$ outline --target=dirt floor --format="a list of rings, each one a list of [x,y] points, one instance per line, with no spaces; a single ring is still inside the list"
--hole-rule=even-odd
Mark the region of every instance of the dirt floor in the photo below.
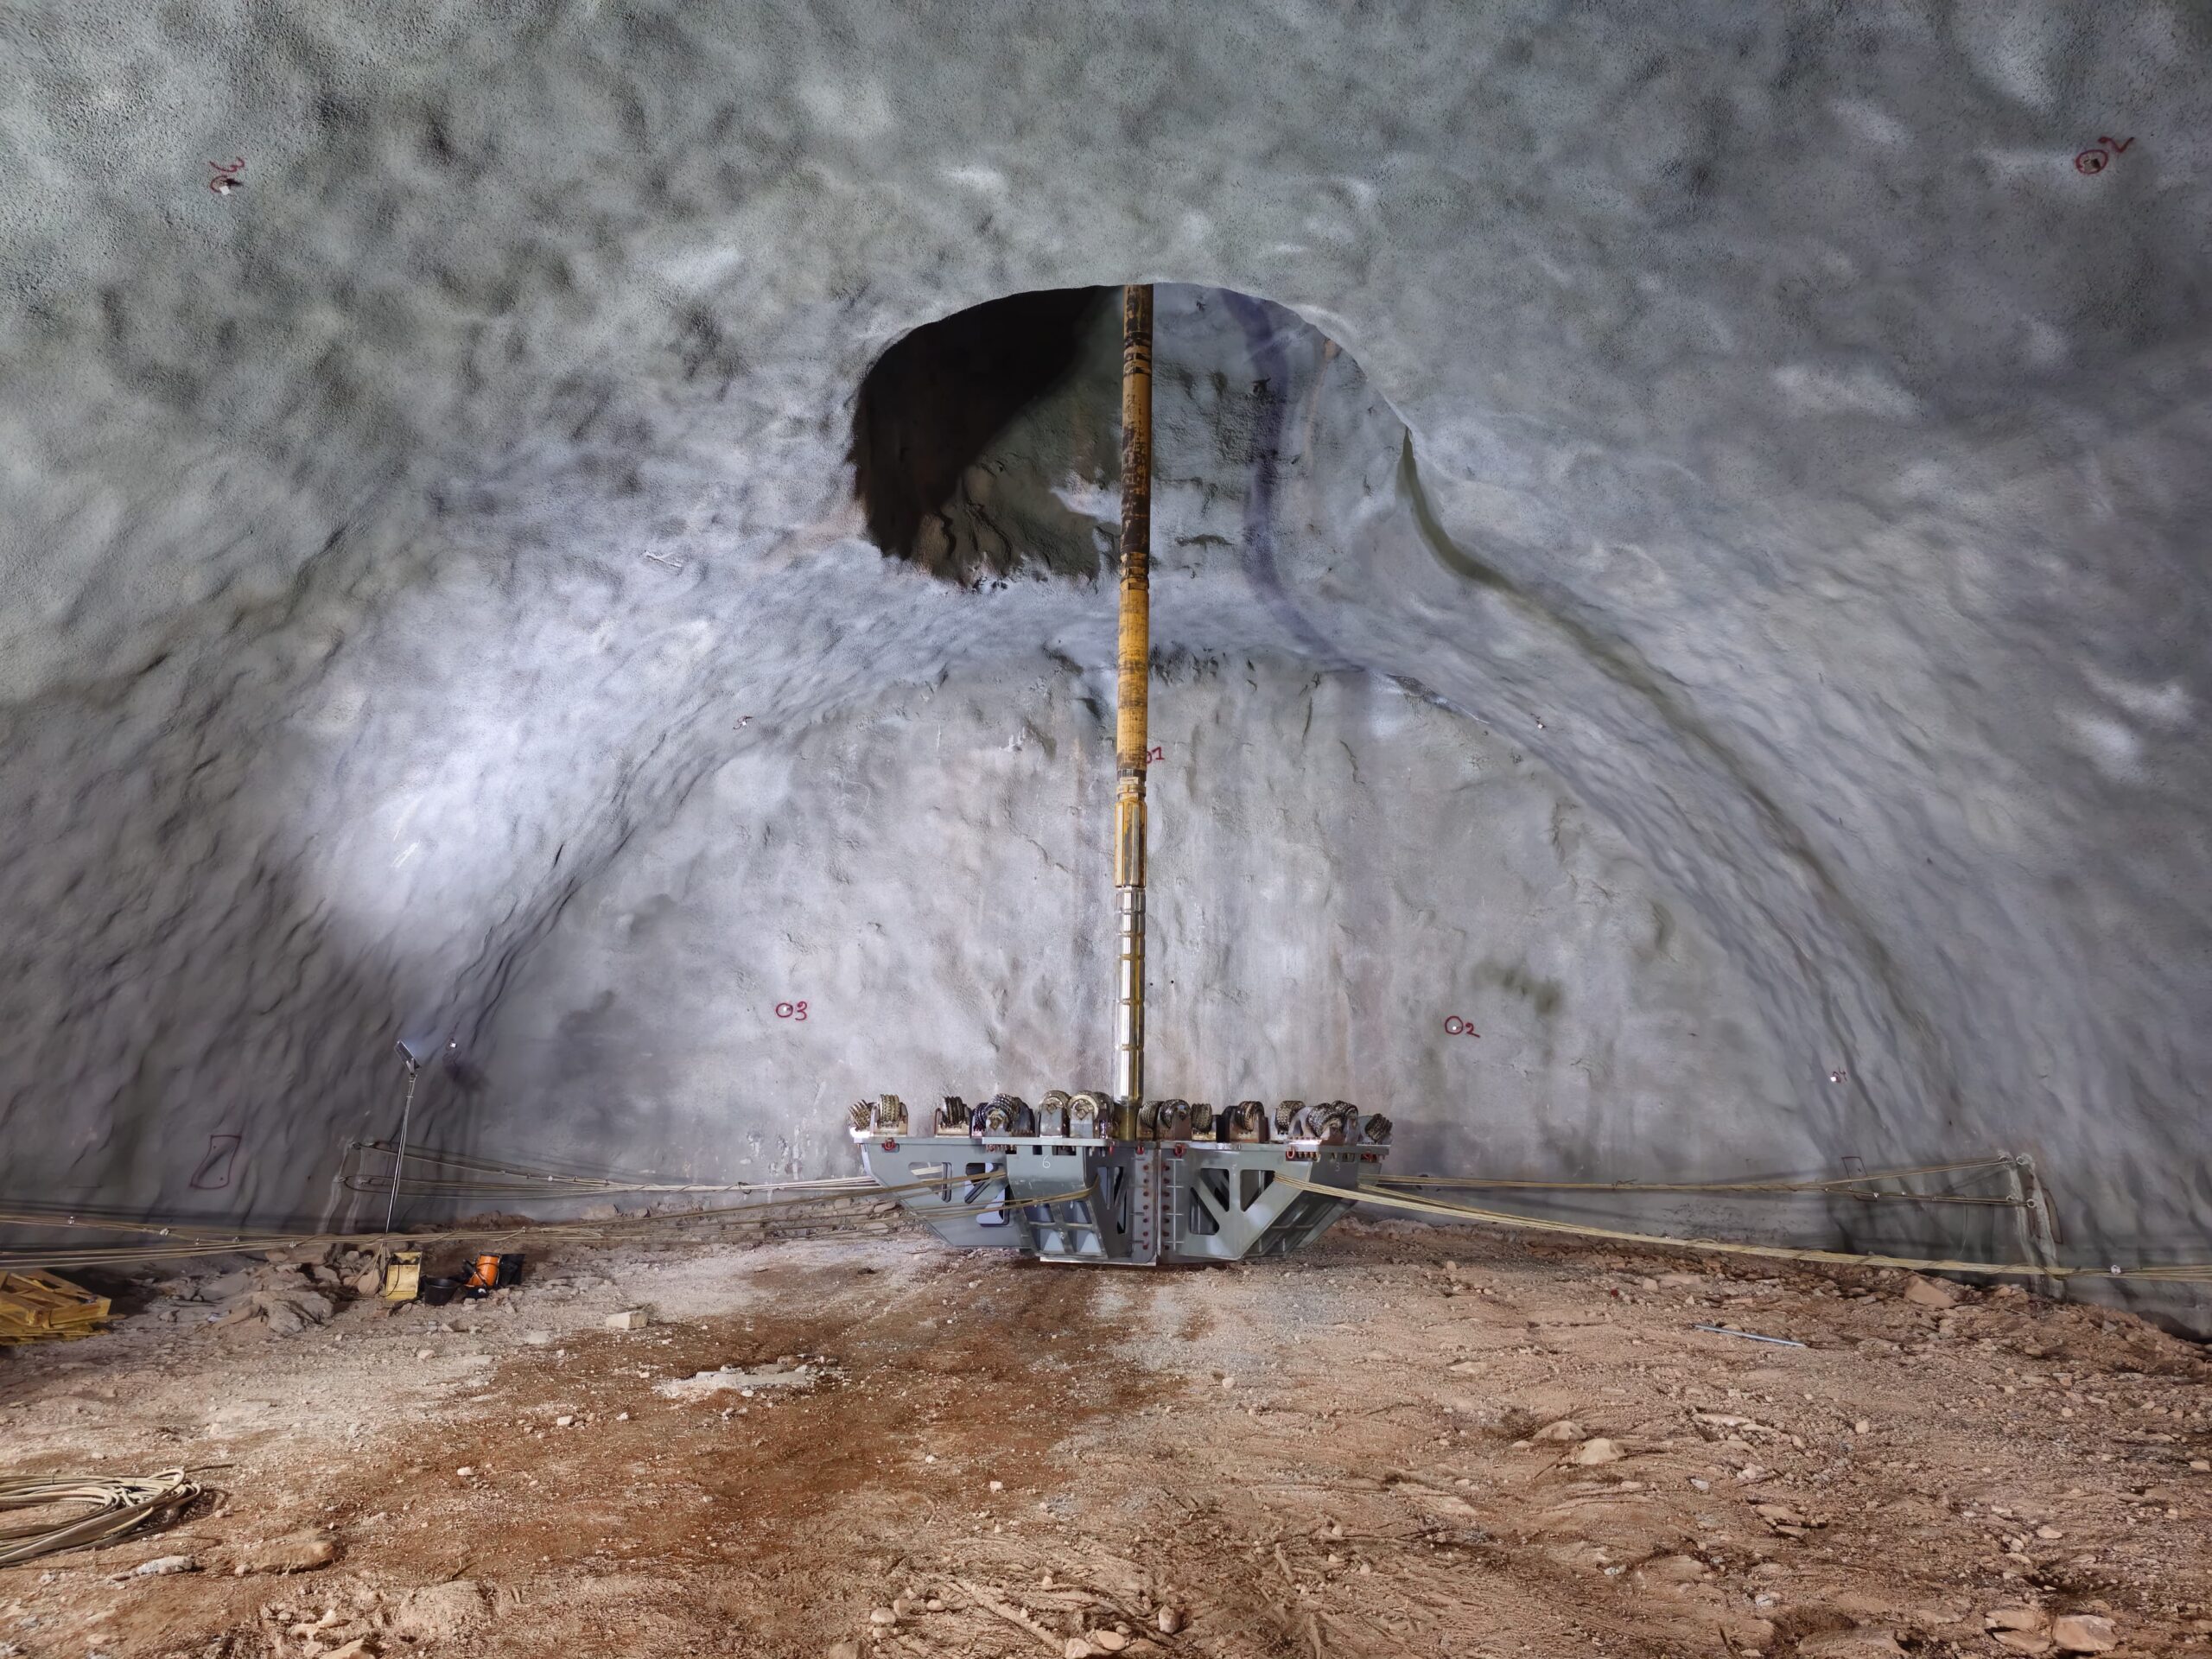
[[[215,1492],[168,1531],[0,1571],[0,1656],[714,1655],[819,1659],[1067,1655],[1838,1656],[2212,1651],[2212,1366],[2206,1353],[2129,1317],[2002,1292],[1963,1293],[1893,1274],[1756,1270],[1436,1228],[1348,1223],[1306,1258],[1223,1270],[1077,1269],[952,1251],[909,1234],[756,1245],[565,1247],[493,1300],[434,1309],[350,1300],[300,1334],[209,1324],[207,1306],[162,1297],[93,1339],[16,1350],[0,1361],[0,1440],[7,1472],[130,1472],[206,1464]],[[728,1365],[757,1372],[752,1389],[659,1386]],[[1786,1348],[1693,1329],[1719,1323],[1807,1344]],[[181,1554],[194,1570],[134,1577],[134,1566]],[[642,1306],[653,1322],[616,1332],[607,1316]]]

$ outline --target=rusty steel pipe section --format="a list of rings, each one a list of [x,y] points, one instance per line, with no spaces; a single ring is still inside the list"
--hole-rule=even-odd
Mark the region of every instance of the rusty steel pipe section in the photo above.
[[[1120,583],[1114,871],[1117,912],[1117,956],[1113,1092],[1120,1119],[1115,1132],[1124,1139],[1133,1135],[1143,1091],[1146,805],[1149,641],[1149,574],[1154,294],[1151,285],[1130,284],[1123,291],[1121,580]]]

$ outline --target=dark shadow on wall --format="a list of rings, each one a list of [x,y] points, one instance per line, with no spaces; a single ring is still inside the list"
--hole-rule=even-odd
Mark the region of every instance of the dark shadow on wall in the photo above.
[[[1086,326],[1108,289],[1084,288],[1020,293],[995,300],[918,327],[884,353],[863,378],[855,406],[850,460],[870,538],[887,555],[912,561],[935,574],[968,583],[1001,571],[974,540],[931,531],[951,500],[964,473],[1015,415],[1057,386],[1077,363]]]

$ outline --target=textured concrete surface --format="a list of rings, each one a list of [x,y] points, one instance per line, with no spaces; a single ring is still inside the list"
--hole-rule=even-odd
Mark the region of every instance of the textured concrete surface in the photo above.
[[[1364,675],[1313,676],[1242,660],[1172,666],[1157,689],[1152,1039],[1147,1065],[1153,1092],[1205,1100],[1350,1097],[1389,1110],[1401,1127],[1398,1160],[1427,1167],[1654,1169],[1696,1173],[1725,1116],[1734,1152],[1770,1168],[1819,1159],[1740,977],[1610,828],[1578,807],[1536,762],[1462,718]],[[511,1105],[493,1129],[567,1161],[620,1147],[650,1168],[762,1176],[841,1166],[844,1103],[888,1087],[983,1097],[1001,1087],[1090,1086],[1110,1073],[1112,891],[1100,878],[1099,829],[1114,786],[1110,674],[1069,677],[1042,658],[989,677],[912,689],[728,763],[569,907],[518,973],[478,1055]]]
[[[1173,661],[1243,663],[1258,708],[1209,685],[1180,718],[1255,743],[1249,803],[1297,793],[1275,739],[1310,697],[1372,811],[1441,824],[1444,782],[1408,753],[1452,710],[1635,865],[1600,922],[1557,936],[1564,1005],[1622,1009],[1633,1057],[1564,1098],[1547,1070],[1508,1097],[1553,1103],[1529,1151],[1578,1168],[1633,1152],[1732,1166],[1745,1125],[1820,1160],[2032,1151],[2053,1181],[2071,1246],[2089,1257],[2203,1254],[2212,1184],[2197,1104],[2212,1041],[2203,532],[2212,432],[2203,228],[2211,24],[2189,5],[1905,5],[1796,16],[1762,6],[1429,8],[1412,20],[1318,5],[1134,8],[32,4],[0,19],[0,1147],[10,1191],[266,1213],[314,1210],[334,1145],[390,1113],[397,1029],[435,1034],[454,1056],[427,1109],[601,1138],[608,1156],[685,1147],[710,1108],[695,1080],[632,1111],[642,1014],[619,1021],[594,1116],[545,1083],[555,1001],[614,982],[598,906],[657,892],[655,856],[705,879],[706,803],[812,745],[883,754],[871,784],[793,775],[823,840],[848,813],[858,856],[800,899],[822,950],[942,903],[925,938],[828,975],[847,987],[974,976],[977,1035],[1033,1052],[1051,1024],[1027,957],[995,976],[974,936],[943,930],[951,898],[894,865],[941,814],[947,889],[994,867],[962,785],[1012,810],[1005,779],[973,754],[938,784],[885,728],[938,684],[950,734],[1029,719],[1075,753],[1086,731],[1068,698],[1108,658],[1104,592],[1062,576],[972,592],[892,567],[859,539],[842,461],[852,389],[900,331],[1000,293],[1128,278],[1190,285],[1162,294],[1162,582],[1157,638]],[[1294,1017],[1319,1046],[1300,1061],[1414,1096],[1387,1105],[1474,1146],[1409,1047],[1383,1065],[1388,963],[1472,964],[1543,943],[1499,913],[1494,870],[1438,895],[1470,918],[1464,955],[1426,932],[1408,886]],[[1096,429],[1009,433],[972,522],[1096,558]],[[1362,866],[1310,803],[1258,842],[1327,869],[1355,927]],[[725,1094],[729,1146],[791,1133],[776,1066]],[[1452,820],[1459,860],[1532,847],[1534,798]],[[723,1019],[753,1019],[779,963],[765,940],[733,941]],[[1684,924],[1681,963],[1621,982],[1646,897]],[[947,1039],[925,1027],[956,999],[876,1014],[884,1060],[912,1064]],[[670,1073],[729,1041],[697,986],[667,1035]],[[1087,976],[1054,939],[1052,999],[1078,1011],[1066,1065],[1095,1052]],[[1226,883],[1232,822],[1192,789],[1195,866]],[[734,890],[672,898],[774,927],[774,906]],[[1700,1020],[1743,1033],[1722,1057],[1668,1025],[1708,996]],[[213,1135],[238,1135],[226,1186],[193,1192]],[[1417,728],[1383,729],[1393,696],[1433,699]],[[242,157],[241,188],[207,189],[210,162]]]

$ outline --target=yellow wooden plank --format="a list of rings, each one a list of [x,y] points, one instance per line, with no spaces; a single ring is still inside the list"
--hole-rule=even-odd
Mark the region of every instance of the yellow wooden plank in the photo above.
[[[111,1302],[53,1274],[0,1272],[0,1322],[36,1329],[53,1329],[95,1322],[107,1318]]]

